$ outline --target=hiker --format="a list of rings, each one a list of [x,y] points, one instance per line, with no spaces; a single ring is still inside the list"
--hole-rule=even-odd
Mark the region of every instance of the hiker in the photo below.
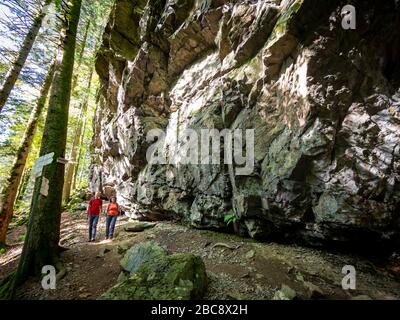
[[[110,202],[107,208],[106,229],[106,239],[112,239],[114,234],[115,225],[116,223],[117,217],[120,213],[120,208],[117,202],[116,196],[112,196],[110,200]]]
[[[96,235],[97,225],[99,218],[100,213],[102,209],[102,201],[100,198],[100,192],[96,192],[95,195],[94,199],[90,199],[88,209],[89,232],[89,242],[94,242],[95,240]]]
[[[95,192],[91,192],[89,196],[89,201],[91,201],[95,199]],[[86,196],[82,199],[85,201],[87,200],[86,197],[88,195],[84,195]],[[87,210],[88,216],[89,214],[89,207],[88,205]]]

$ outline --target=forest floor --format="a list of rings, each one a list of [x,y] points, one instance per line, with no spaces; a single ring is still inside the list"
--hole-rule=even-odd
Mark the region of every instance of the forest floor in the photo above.
[[[296,299],[400,299],[399,257],[394,263],[387,261],[377,264],[355,255],[333,253],[322,250],[304,247],[271,243],[261,243],[233,235],[193,229],[169,222],[158,222],[155,227],[139,232],[125,232],[124,227],[130,220],[126,217],[121,217],[117,223],[115,239],[111,242],[104,240],[105,226],[105,216],[100,219],[98,227],[98,240],[93,243],[87,243],[87,222],[85,213],[64,213],[62,217],[61,245],[68,249],[62,253],[61,258],[67,270],[66,274],[57,284],[56,290],[42,290],[40,279],[30,279],[17,293],[18,299],[95,299],[116,283],[121,269],[119,263],[125,250],[136,243],[153,240],[171,252],[190,252],[201,257],[205,263],[209,280],[208,290],[205,299],[272,299],[282,285],[290,287],[296,294]],[[16,268],[23,244],[21,235],[25,232],[26,226],[12,228],[8,237],[10,246],[7,252],[0,255],[0,280]],[[343,290],[341,284],[343,278],[342,269],[344,265],[353,265],[357,273],[355,290]]]

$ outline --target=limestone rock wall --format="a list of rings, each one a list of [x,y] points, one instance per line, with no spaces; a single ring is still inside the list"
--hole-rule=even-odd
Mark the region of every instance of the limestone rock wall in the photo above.
[[[341,9],[347,2],[339,1],[294,0],[116,0],[104,35],[102,48],[97,59],[96,69],[101,79],[101,95],[96,115],[93,145],[92,188],[113,187],[119,200],[129,214],[162,217],[178,217],[196,227],[226,230],[224,216],[231,214],[237,216],[241,234],[264,239],[277,237],[304,240],[309,243],[338,242],[363,244],[392,242],[398,240],[400,220],[400,158],[400,35],[400,9],[395,1],[351,1],[357,11],[357,30],[344,30],[341,25]],[[151,141],[146,140],[147,134],[156,127],[165,131],[165,156],[169,161],[179,149],[171,152],[169,139],[180,138],[186,128],[199,132],[203,129],[254,129],[254,169],[249,175],[237,175],[237,164],[149,164],[146,157]]]

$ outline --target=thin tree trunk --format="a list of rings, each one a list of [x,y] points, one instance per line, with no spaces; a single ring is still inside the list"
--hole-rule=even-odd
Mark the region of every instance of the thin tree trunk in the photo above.
[[[33,109],[20,146],[16,154],[16,158],[14,162],[8,178],[4,186],[0,195],[0,246],[5,246],[8,227],[13,215],[13,209],[18,190],[28,155],[31,149],[33,139],[37,123],[44,108],[45,104],[51,85],[55,69],[55,61],[50,67],[46,78],[43,84],[38,101]]]
[[[20,185],[18,189],[17,197],[16,198],[16,202],[21,201],[26,191],[27,186],[29,182],[30,176],[31,168],[27,168],[27,167],[25,164],[25,168],[22,176]]]
[[[68,202],[70,197],[72,181],[77,159],[78,153],[79,142],[82,132],[83,124],[83,120],[86,115],[88,104],[93,72],[93,67],[90,73],[86,94],[81,106],[80,116],[78,121],[76,130],[72,145],[70,157],[70,162],[67,167],[64,186],[63,189],[63,201]]]
[[[77,178],[78,176],[80,163],[82,155],[82,146],[84,142],[84,138],[86,130],[86,128],[87,118],[85,117],[83,125],[82,133],[79,142],[79,148],[76,164],[74,168],[73,181],[72,186],[72,190],[75,190],[77,186]]]
[[[84,52],[85,52],[86,45],[88,36],[88,32],[90,27],[91,21],[89,20],[86,25],[85,29],[85,33],[82,42],[82,46],[80,51],[78,55],[77,64],[77,68],[75,68],[79,71],[82,64]],[[78,78],[78,72],[76,72],[73,76],[72,85],[72,89],[71,93],[73,93],[76,87]]]
[[[71,0],[66,13],[65,30],[61,33],[62,41],[58,59],[59,65],[57,66],[50,95],[48,110],[40,151],[41,156],[54,152],[53,162],[43,168],[42,175],[36,179],[32,201],[28,229],[13,286],[13,294],[15,293],[15,289],[31,275],[40,274],[42,267],[46,265],[52,265],[56,267],[59,265],[59,249],[62,191],[64,179],[64,164],[59,160],[65,157],[69,104],[71,95],[72,77],[74,64],[76,44],[76,36],[80,15],[82,0]],[[42,194],[41,187],[46,178],[48,182],[48,193]]]
[[[45,0],[42,9],[39,13],[34,20],[32,25],[25,38],[17,58],[10,69],[5,78],[6,79],[0,92],[0,112],[1,112],[16,82],[30,52],[32,48],[41,26],[46,13],[44,9],[53,1],[51,0]]]
[[[75,164],[70,162],[67,167],[67,170],[63,190],[63,194],[62,201],[68,202],[70,196],[71,190],[71,165]],[[80,66],[82,65],[83,57],[85,50],[89,31],[91,22],[90,19],[86,24],[84,36],[81,45],[81,49],[78,55],[77,61],[77,65],[76,70],[80,71]],[[73,74],[71,94],[73,93],[76,87],[79,73],[77,72]],[[75,149],[77,144],[76,137],[77,131],[76,131],[72,147],[71,153],[69,159],[76,158],[74,147]],[[78,122],[78,129],[81,122],[83,103],[81,106],[81,110]],[[92,74],[90,77],[91,78]],[[74,161],[76,160],[71,160]],[[73,170],[72,173],[73,175]]]

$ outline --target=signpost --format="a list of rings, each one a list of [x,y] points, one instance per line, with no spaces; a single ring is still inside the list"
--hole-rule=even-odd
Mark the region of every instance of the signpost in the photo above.
[[[49,188],[49,180],[47,178],[43,177],[42,180],[41,188],[40,191],[41,195],[45,196],[46,197],[47,197]]]
[[[32,173],[31,173],[34,178],[40,177],[42,175],[43,167],[52,163],[53,162],[54,152],[47,154],[37,159],[32,169]]]
[[[32,169],[32,171],[31,176],[35,179],[41,176],[42,176],[43,171],[43,167],[52,163],[54,159],[54,152],[45,155],[37,159]],[[49,189],[49,181],[46,177],[42,177],[42,181],[41,185],[40,194],[47,197]],[[57,159],[57,163],[65,164],[69,162],[68,160],[61,157]]]

